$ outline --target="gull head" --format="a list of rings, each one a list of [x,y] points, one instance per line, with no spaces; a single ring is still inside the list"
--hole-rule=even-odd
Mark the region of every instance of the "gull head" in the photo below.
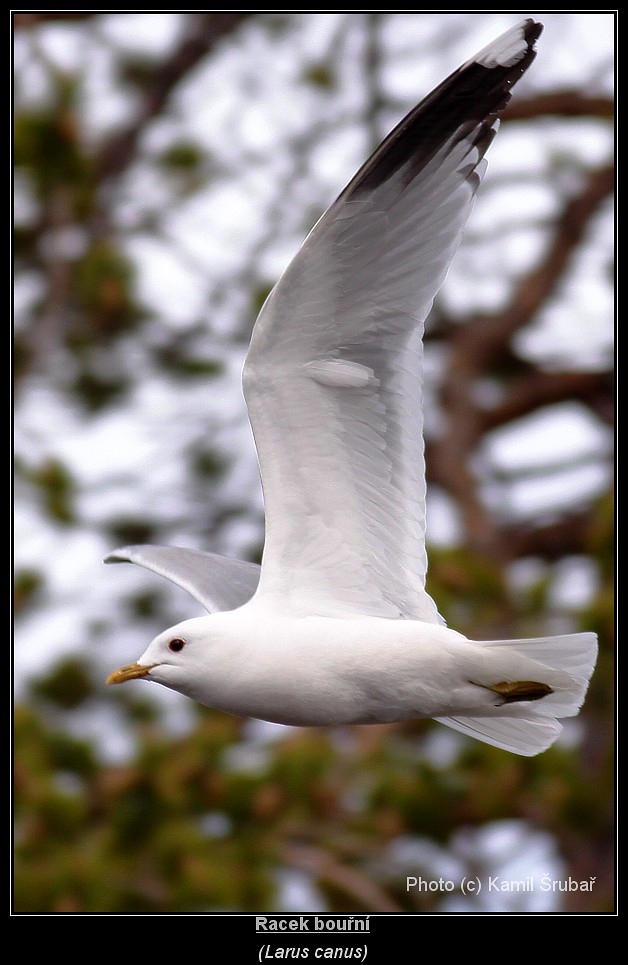
[[[116,669],[109,676],[106,681],[108,685],[120,684],[130,680],[144,678],[161,684],[189,696],[194,696],[194,681],[200,671],[207,666],[219,642],[217,635],[211,628],[212,616],[189,619],[176,625],[155,637],[138,661]]]

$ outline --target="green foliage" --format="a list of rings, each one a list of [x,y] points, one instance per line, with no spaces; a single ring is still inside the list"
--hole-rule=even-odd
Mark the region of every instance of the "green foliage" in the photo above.
[[[93,339],[104,340],[117,335],[128,326],[135,315],[132,294],[134,271],[132,263],[109,240],[95,240],[74,265],[73,285],[83,322],[73,331],[73,341],[78,346],[91,343]]]
[[[338,732],[302,731],[288,735],[265,750],[254,767],[235,766],[249,754],[240,721],[217,712],[203,711],[197,724],[185,738],[171,738],[155,722],[135,724],[137,751],[127,765],[99,765],[85,743],[51,730],[33,709],[18,708],[16,723],[16,909],[20,912],[164,912],[230,909],[271,910],[277,899],[275,871],[284,865],[293,845],[306,841],[309,847],[348,863],[356,875],[379,878],[403,908],[416,911],[416,899],[404,895],[396,878],[389,884],[384,857],[387,843],[400,835],[434,839],[446,847],[458,828],[516,816],[534,821],[576,841],[596,827],[604,835],[610,819],[600,785],[571,752],[553,750],[530,763],[482,745],[464,742],[453,766],[444,769],[423,759],[420,744],[435,726],[426,724],[420,735],[397,728],[354,728]],[[321,872],[318,885],[332,909],[373,910]],[[73,787],[62,780],[68,771],[78,778]],[[427,896],[421,908],[432,908],[433,897]]]
[[[251,318],[256,318],[273,288],[273,284],[266,285],[260,285],[252,291],[252,296]]]
[[[77,376],[72,387],[77,398],[82,402],[85,409],[94,412],[105,408],[112,402],[123,394],[129,386],[129,381],[125,378],[104,378],[85,367]]]
[[[309,65],[303,76],[305,81],[309,84],[324,89],[329,89],[333,87],[336,81],[335,76],[335,71],[330,64],[323,62],[320,62]]]
[[[14,130],[14,159],[16,167],[24,169],[29,175],[36,194],[42,200],[47,200],[51,191],[62,185],[68,186],[77,200],[83,195],[77,192],[77,186],[88,187],[91,171],[91,165],[79,142],[77,121],[71,106],[63,105],[52,111],[36,111],[19,114],[16,118]],[[79,214],[82,206],[74,210]]]
[[[34,696],[53,703],[66,710],[77,707],[94,694],[94,687],[89,668],[84,661],[71,657],[62,660],[54,666],[47,675],[35,678],[31,683],[31,689]]]
[[[212,379],[222,374],[223,366],[218,360],[210,358],[194,357],[185,353],[185,351],[175,345],[171,345],[155,351],[154,356],[158,365],[172,377],[176,377],[178,381],[193,378]]]
[[[615,573],[616,553],[616,542],[615,538],[616,524],[614,491],[612,487],[598,502],[591,517],[588,534],[588,548],[595,556],[601,569],[603,578],[612,581]]]
[[[162,595],[157,591],[147,591],[134,594],[127,598],[127,606],[131,617],[136,620],[148,619],[155,616],[161,612],[161,601]]]
[[[439,607],[448,624],[452,626],[464,626],[468,636],[480,639],[484,636],[491,636],[490,629],[499,627],[504,618],[504,613],[511,609],[512,603],[504,573],[496,560],[477,554],[464,547],[457,547],[452,549],[431,551],[427,590],[438,601]]]
[[[17,612],[28,606],[33,604],[36,600],[43,583],[43,576],[39,571],[32,569],[22,569],[17,571],[14,577],[14,609]]]
[[[156,526],[147,518],[142,519],[138,517],[131,518],[119,516],[110,522],[107,529],[108,537],[115,544],[119,546],[156,542]]]
[[[206,449],[196,451],[190,456],[192,467],[195,474],[206,479],[214,479],[219,477],[224,471],[225,467],[225,463],[215,451],[210,449]]]
[[[155,67],[155,61],[149,57],[139,54],[132,57],[128,55],[118,61],[118,70],[120,79],[123,84],[135,87],[139,89],[149,86],[154,79]]]
[[[58,459],[52,458],[47,459],[36,467],[26,467],[18,457],[16,461],[16,475],[28,483],[47,516],[56,523],[67,526],[75,522],[75,514],[74,503],[76,496],[76,490],[74,481],[68,470]]]
[[[159,157],[159,163],[167,170],[171,170],[187,172],[193,172],[201,165],[203,158],[203,152],[199,146],[189,141],[181,141],[169,146]]]

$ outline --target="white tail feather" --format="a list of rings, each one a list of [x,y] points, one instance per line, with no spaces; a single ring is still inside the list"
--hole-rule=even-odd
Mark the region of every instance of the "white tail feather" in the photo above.
[[[489,647],[506,647],[525,655],[540,663],[555,669],[559,669],[577,677],[590,678],[597,658],[597,639],[594,633],[586,632],[545,637],[511,640],[483,641],[482,645]]]
[[[552,687],[553,692],[537,701],[520,701],[496,707],[492,716],[437,718],[440,722],[467,735],[497,747],[525,756],[532,756],[542,752],[554,743],[563,728],[558,719],[577,714],[584,700],[597,655],[597,637],[592,632],[519,640],[484,641],[481,645],[488,647],[507,647],[510,653],[518,655],[529,661],[530,679],[545,683]]]
[[[437,718],[439,722],[466,735],[505,750],[524,756],[533,756],[546,750],[552,745],[562,730],[562,725],[555,719],[531,715],[527,717]]]

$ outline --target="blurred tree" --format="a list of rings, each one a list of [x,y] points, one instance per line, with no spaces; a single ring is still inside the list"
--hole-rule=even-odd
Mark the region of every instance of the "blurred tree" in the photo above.
[[[189,603],[141,573],[98,573],[101,553],[126,541],[180,542],[259,559],[263,524],[253,452],[236,391],[239,368],[256,311],[307,229],[390,125],[444,74],[513,20],[498,14],[61,14],[15,13],[16,590],[19,695],[15,722],[16,912],[173,912],[222,909],[310,911],[547,910],[607,912],[613,908],[613,699],[612,318],[612,17],[552,13],[528,87],[521,85],[490,155],[489,174],[466,239],[427,328],[426,346],[427,464],[433,497],[429,586],[448,622],[471,636],[527,636],[559,629],[591,628],[600,635],[601,657],[585,709],[565,741],[540,757],[525,761],[425,723],[328,731],[266,729],[185,704],[190,716],[172,731],[173,702],[139,688],[103,694],[102,669],[134,657],[155,632],[192,612]],[[509,860],[503,834],[519,854],[542,841],[540,872],[595,883],[593,891],[560,891],[542,908],[540,894],[493,898],[406,891],[404,877],[501,873]],[[549,41],[575,50],[576,71],[553,69]],[[86,641],[100,641],[107,659],[85,651]],[[440,506],[450,535],[439,537]]]

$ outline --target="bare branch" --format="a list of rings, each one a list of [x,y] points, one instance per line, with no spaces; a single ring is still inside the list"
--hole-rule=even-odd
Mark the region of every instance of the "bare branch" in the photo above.
[[[613,420],[613,413],[607,410],[607,401],[613,397],[613,389],[611,373],[583,372],[545,372],[531,369],[526,375],[511,382],[504,398],[497,406],[484,411],[482,421],[484,431],[488,431],[522,417],[542,407],[559,402],[576,398],[585,403],[602,418],[611,425]]]
[[[48,11],[40,11],[38,12],[31,12],[15,13],[13,16],[13,23],[16,28],[25,28],[29,29],[35,27],[38,23],[56,21],[71,21],[84,20],[92,18],[96,15],[94,12],[67,12],[67,13]]]
[[[503,408],[492,412],[471,407],[475,385],[496,360],[511,354],[512,337],[533,318],[554,292],[578,249],[593,217],[614,188],[614,173],[612,165],[591,172],[580,193],[568,201],[556,224],[547,251],[535,267],[520,280],[507,307],[498,313],[475,319],[467,325],[452,327],[449,334],[449,360],[442,385],[442,402],[447,415],[447,430],[430,448],[431,477],[446,488],[459,506],[469,543],[480,551],[491,553],[499,558],[510,558],[511,548],[500,534],[497,523],[480,500],[471,456],[479,440],[488,427],[505,422],[509,408],[513,419],[515,412],[531,411],[551,398],[565,398],[566,384],[564,375],[551,389],[549,379],[537,372],[535,384],[516,382],[502,404]],[[602,388],[600,381],[574,373],[570,378],[572,391],[577,380],[579,389],[592,393]],[[534,389],[542,393],[535,400]]]
[[[227,13],[205,13],[190,18],[193,28],[174,53],[166,62],[158,64],[149,83],[145,85],[143,92],[143,104],[137,117],[127,128],[112,139],[102,149],[97,165],[99,178],[106,178],[118,175],[127,167],[135,153],[139,139],[147,125],[164,107],[177,84],[199,61],[203,59],[220,40],[231,33],[246,19],[252,16],[251,12],[231,12]]]
[[[546,525],[532,528],[528,524],[506,527],[502,532],[502,543],[506,550],[504,554],[505,559],[515,560],[528,556],[538,557],[548,562],[555,562],[567,556],[589,552],[588,537],[590,530],[590,516],[588,512],[570,514]]]
[[[522,278],[515,290],[509,306],[497,314],[474,320],[472,325],[457,328],[454,339],[458,353],[471,354],[476,372],[486,367],[506,349],[515,333],[531,321],[541,308],[554,293],[566,270],[573,254],[577,251],[592,220],[603,202],[613,193],[615,180],[613,164],[591,172],[581,192],[568,202],[556,223],[552,239],[544,256],[535,267]]]
[[[503,114],[503,121],[526,120],[551,115],[563,117],[596,117],[606,119],[613,119],[615,106],[612,98],[601,96],[589,96],[577,90],[563,90],[550,92],[525,99],[519,99],[511,102]]]
[[[283,851],[285,858],[289,864],[311,874],[316,878],[326,882],[353,899],[359,901],[363,907],[373,912],[398,913],[404,911],[388,895],[385,891],[358,870],[342,865],[328,852],[314,846],[290,844],[284,846]]]

